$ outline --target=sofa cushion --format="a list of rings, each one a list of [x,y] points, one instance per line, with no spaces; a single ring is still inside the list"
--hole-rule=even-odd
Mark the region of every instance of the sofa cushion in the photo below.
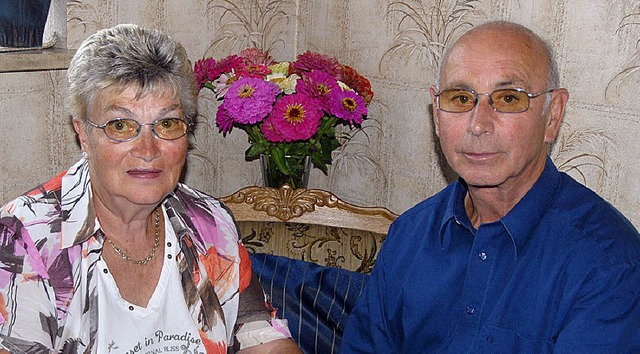
[[[349,315],[368,280],[369,275],[339,268],[324,266],[305,261],[261,253],[251,254],[253,271],[258,277],[273,306],[277,308],[279,315],[288,320],[288,325],[294,339],[305,353],[320,353],[324,354],[337,353],[342,335]]]

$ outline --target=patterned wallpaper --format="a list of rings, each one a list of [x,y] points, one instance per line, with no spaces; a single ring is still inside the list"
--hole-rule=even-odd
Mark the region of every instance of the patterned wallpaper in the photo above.
[[[445,46],[470,27],[491,19],[506,19],[529,26],[551,43],[557,55],[562,83],[571,93],[562,132],[550,154],[559,167],[603,196],[640,227],[640,186],[635,179],[640,173],[640,151],[637,140],[640,129],[640,103],[637,92],[640,79],[640,0],[593,0],[410,0],[404,1],[358,0],[71,0],[67,3],[67,44],[72,49],[97,29],[128,22],[161,29],[183,43],[193,61],[206,56],[222,57],[252,45],[270,50],[276,60],[292,60],[299,53],[309,50],[333,56],[370,79],[375,94],[364,129],[348,144],[336,152],[328,176],[314,169],[309,187],[330,190],[348,201],[363,205],[381,205],[399,213],[438,191],[455,177],[442,158],[433,131],[428,86],[434,81],[437,64]],[[6,201],[63,169],[80,156],[64,106],[64,70],[0,74],[1,138],[5,146],[0,153],[0,200]],[[194,138],[185,178],[187,183],[218,196],[227,195],[244,186],[260,183],[259,163],[244,161],[244,151],[248,146],[244,132],[234,131],[225,138],[214,127],[215,105],[212,97],[203,92],[200,98],[200,124]]]

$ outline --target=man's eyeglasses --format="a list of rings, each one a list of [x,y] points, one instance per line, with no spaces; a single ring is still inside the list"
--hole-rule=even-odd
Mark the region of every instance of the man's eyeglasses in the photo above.
[[[120,142],[124,142],[129,141],[137,137],[140,133],[142,126],[151,125],[151,131],[159,138],[165,140],[175,140],[184,136],[188,131],[190,126],[185,120],[177,118],[167,118],[159,119],[151,123],[142,124],[132,119],[117,118],[100,125],[99,125],[87,119],[88,123],[95,128],[102,129],[108,138]]]
[[[504,113],[519,113],[524,112],[529,109],[530,99],[552,92],[556,89],[551,89],[537,93],[529,93],[522,89],[516,88],[511,89],[499,89],[489,93],[477,93],[473,90],[459,89],[449,89],[443,90],[436,94],[438,109],[446,112],[455,113],[462,113],[471,111],[478,104],[478,96],[485,95],[489,97],[489,102],[494,111]]]

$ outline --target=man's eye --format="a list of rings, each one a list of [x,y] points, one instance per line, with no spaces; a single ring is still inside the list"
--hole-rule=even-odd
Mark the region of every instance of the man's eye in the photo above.
[[[470,94],[466,93],[460,93],[451,97],[451,101],[457,104],[462,105],[466,105],[473,101],[474,99]]]
[[[513,102],[518,100],[518,98],[516,96],[509,94],[502,96],[502,101],[505,103],[513,103]]]
[[[522,97],[523,95],[522,93],[515,91],[499,91],[496,96],[498,96],[494,99],[493,97],[494,102],[498,103],[511,105],[514,104],[518,104],[526,99],[526,97]]]

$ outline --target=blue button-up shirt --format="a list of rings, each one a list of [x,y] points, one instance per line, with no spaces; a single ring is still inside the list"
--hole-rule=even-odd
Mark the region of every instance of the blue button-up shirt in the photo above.
[[[472,226],[463,204],[467,190],[463,182],[458,181],[404,213],[392,225],[366,289],[351,315],[342,340],[341,352],[394,353],[585,353],[589,352],[616,353],[640,352],[640,237],[633,225],[608,203],[588,189],[557,169],[549,158],[542,175],[525,197],[504,217],[494,223],[482,224],[476,231]]]

